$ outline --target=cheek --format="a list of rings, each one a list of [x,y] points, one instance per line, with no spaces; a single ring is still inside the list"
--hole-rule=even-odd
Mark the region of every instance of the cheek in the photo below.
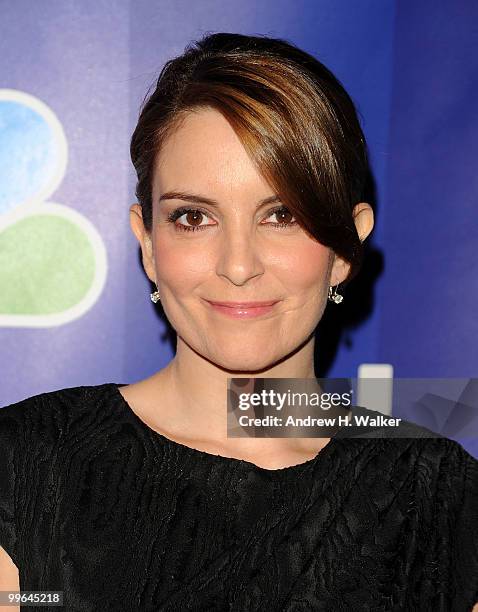
[[[206,249],[202,248],[195,249],[191,244],[178,245],[177,241],[173,241],[161,237],[157,242],[155,250],[155,256],[157,276],[160,282],[172,288],[179,294],[183,293],[187,295],[191,288],[197,284],[204,281],[205,276],[213,269],[213,260],[212,253]]]
[[[302,243],[297,244],[295,248],[280,253],[277,258],[277,265],[281,273],[282,278],[286,280],[289,288],[293,287],[299,291],[306,291],[312,289],[316,291],[323,285],[327,276],[329,264],[330,249],[321,244],[311,240],[308,240]]]

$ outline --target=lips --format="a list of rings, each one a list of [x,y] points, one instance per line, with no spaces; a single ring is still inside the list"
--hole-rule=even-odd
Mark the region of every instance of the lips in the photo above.
[[[231,302],[217,301],[207,300],[210,304],[218,306],[226,307],[231,308],[242,308],[246,309],[264,307],[271,306],[279,300],[262,301],[244,302]]]
[[[246,319],[259,318],[274,311],[274,306],[281,300],[255,301],[248,302],[214,301],[204,300],[212,310],[219,314],[235,319]]]

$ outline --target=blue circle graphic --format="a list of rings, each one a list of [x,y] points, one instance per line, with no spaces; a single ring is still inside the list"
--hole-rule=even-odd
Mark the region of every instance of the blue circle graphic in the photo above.
[[[31,108],[17,101],[0,100],[0,214],[7,212],[31,198],[50,182],[58,166],[58,159],[59,153],[56,139],[51,127],[41,115]]]

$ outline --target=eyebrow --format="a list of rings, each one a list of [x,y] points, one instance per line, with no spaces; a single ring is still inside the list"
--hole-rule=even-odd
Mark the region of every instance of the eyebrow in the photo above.
[[[168,191],[161,195],[158,201],[158,203],[164,200],[176,199],[198,204],[206,204],[217,208],[220,203],[213,199],[201,195],[188,192],[174,191]],[[264,205],[281,201],[281,198],[277,195],[273,195],[257,202],[257,208]]]

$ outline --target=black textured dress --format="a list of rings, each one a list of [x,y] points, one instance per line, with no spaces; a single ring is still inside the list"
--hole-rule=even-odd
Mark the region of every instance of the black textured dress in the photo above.
[[[406,421],[401,424],[402,438],[383,438],[387,431],[371,428],[358,439],[337,433],[312,461],[270,471],[247,461],[210,454],[175,442],[149,428],[131,409],[113,382],[100,385],[76,387],[41,394],[0,409],[0,543],[19,568],[21,590],[63,591],[65,607],[24,606],[21,610],[119,611],[295,611],[366,611],[469,612],[478,600],[478,462],[457,443]],[[357,406],[354,413],[379,415]]]

